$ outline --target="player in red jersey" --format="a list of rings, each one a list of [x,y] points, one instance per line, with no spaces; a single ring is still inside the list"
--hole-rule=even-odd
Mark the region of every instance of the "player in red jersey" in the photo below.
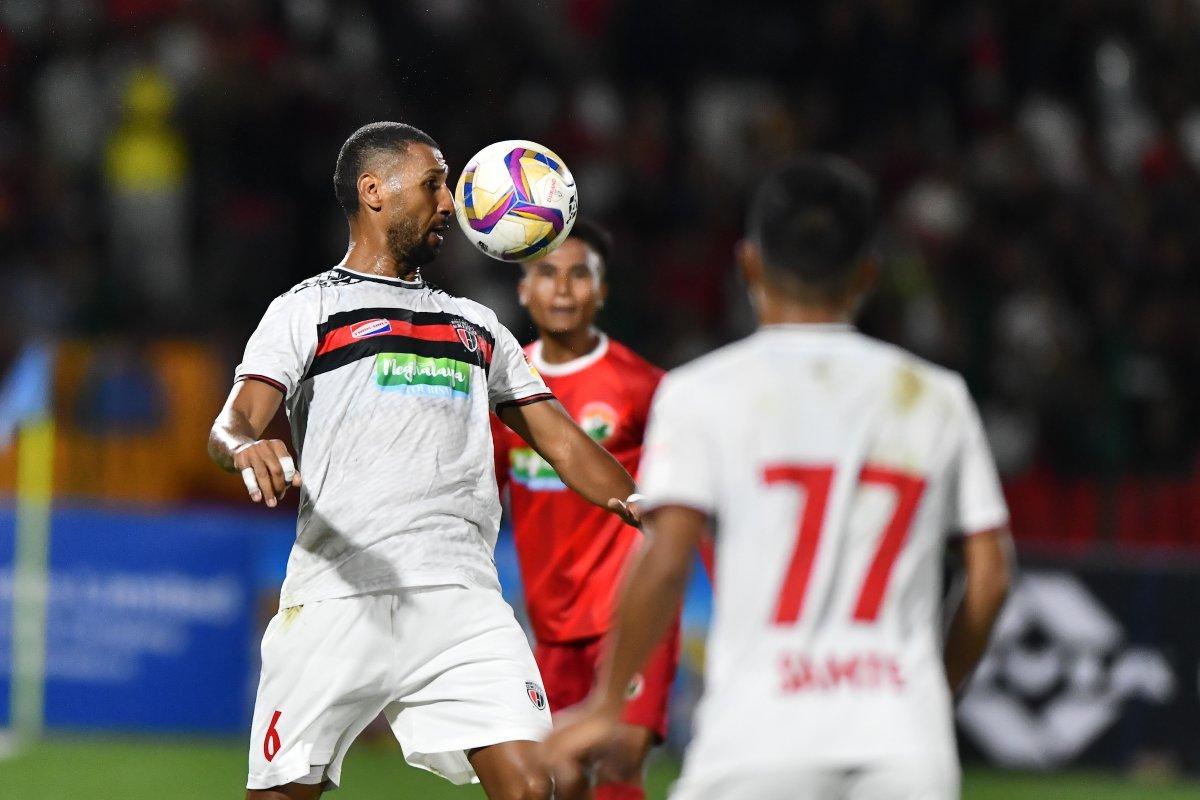
[[[640,545],[641,532],[602,510],[596,511],[568,490],[553,469],[512,431],[493,418],[498,482],[509,487],[511,514],[528,611],[537,642],[535,653],[551,708],[556,713],[584,700],[594,683],[603,637],[608,631],[619,585],[629,558]],[[609,450],[632,475],[636,473],[648,411],[662,371],[598,330],[593,324],[607,294],[604,272],[610,249],[608,233],[585,220],[578,220],[569,238],[546,258],[527,265],[518,293],[540,335],[524,350],[558,400],[590,436]],[[595,800],[642,800],[642,762],[651,748],[666,737],[667,701],[679,657],[679,617],[646,665],[629,685],[619,744],[596,772]]]

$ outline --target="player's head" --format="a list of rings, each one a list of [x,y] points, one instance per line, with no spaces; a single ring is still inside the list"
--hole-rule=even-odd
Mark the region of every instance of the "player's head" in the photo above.
[[[830,156],[808,156],[787,161],[764,181],[753,198],[749,212],[747,238],[739,245],[738,258],[752,293],[760,301],[763,293],[803,304],[853,311],[873,282],[876,269],[869,250],[877,222],[876,191],[872,180],[861,170],[844,159]]]
[[[376,122],[361,127],[346,140],[338,155],[333,178],[337,200],[351,225],[377,229],[385,235],[388,251],[399,262],[418,267],[433,260],[440,249],[453,209],[452,194],[446,182],[448,169],[437,143],[427,134],[412,126],[395,122]]]
[[[611,237],[604,229],[586,219],[580,218],[575,223],[568,238],[556,249],[541,259],[526,263],[518,289],[519,301],[527,308],[534,323],[542,334],[561,334],[592,327],[598,310],[602,307],[608,291],[605,274],[611,250]]]

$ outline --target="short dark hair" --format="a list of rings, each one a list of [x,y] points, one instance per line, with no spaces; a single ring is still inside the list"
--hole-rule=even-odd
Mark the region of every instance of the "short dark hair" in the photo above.
[[[601,273],[602,277],[607,269],[613,248],[613,240],[611,234],[604,228],[589,218],[579,217],[574,224],[568,237],[578,239],[591,249],[600,257],[602,264]]]
[[[362,126],[347,139],[339,151],[333,176],[334,189],[337,200],[347,218],[357,213],[359,206],[357,181],[365,168],[369,157],[381,151],[394,150],[405,150],[410,143],[417,142],[437,149],[437,144],[428,134],[413,126],[398,122],[380,121]]]
[[[845,159],[822,155],[793,158],[776,169],[762,184],[753,198],[748,219],[748,237],[759,246],[766,269],[781,276],[787,276],[823,294],[843,289],[866,254],[877,224],[877,197],[874,183],[868,175]]]

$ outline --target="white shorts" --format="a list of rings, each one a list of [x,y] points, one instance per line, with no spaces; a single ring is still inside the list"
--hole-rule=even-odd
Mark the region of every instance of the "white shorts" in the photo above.
[[[552,725],[540,676],[526,637],[498,591],[474,587],[434,585],[316,602],[279,611],[269,624],[262,641],[262,668],[251,733],[247,789],[265,789],[297,781],[320,783],[333,790],[340,782],[341,764],[352,741],[383,710],[409,764],[426,769],[461,785],[478,780],[465,754],[468,750],[507,741],[544,739]]]
[[[771,770],[748,769],[743,773],[725,776],[718,779],[688,780],[686,776],[671,790],[670,800],[959,800],[961,773],[957,763],[931,760],[873,766],[856,769],[823,769],[803,768]]]

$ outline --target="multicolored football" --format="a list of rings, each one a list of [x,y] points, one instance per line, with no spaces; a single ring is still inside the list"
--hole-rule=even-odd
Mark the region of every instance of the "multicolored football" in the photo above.
[[[482,149],[469,161],[456,187],[456,215],[464,234],[484,254],[503,261],[518,262],[540,258],[554,249],[566,239],[575,221],[578,210],[578,196],[573,176],[560,157],[548,148],[530,141],[510,140],[492,144]]]

